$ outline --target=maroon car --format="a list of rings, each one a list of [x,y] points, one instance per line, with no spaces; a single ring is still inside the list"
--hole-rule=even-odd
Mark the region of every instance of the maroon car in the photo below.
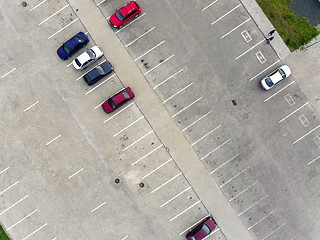
[[[110,17],[109,21],[111,25],[115,28],[121,28],[124,23],[125,23],[134,17],[138,17],[138,15],[141,11],[140,7],[135,1],[131,1],[118,10]]]
[[[112,112],[122,105],[130,100],[134,97],[134,93],[132,91],[129,87],[127,87],[112,97],[110,98],[102,104],[102,107],[106,113],[110,113]]]
[[[213,218],[209,216],[200,223],[192,230],[186,235],[186,238],[189,240],[199,240],[203,239],[211,233],[216,227],[216,223],[213,219]]]

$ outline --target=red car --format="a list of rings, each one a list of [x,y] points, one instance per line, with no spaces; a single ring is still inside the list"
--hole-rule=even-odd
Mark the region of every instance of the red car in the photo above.
[[[134,97],[134,93],[132,91],[129,87],[127,87],[112,97],[110,98],[102,104],[102,107],[106,113],[110,113],[112,112],[122,105],[130,100]]]
[[[111,25],[115,28],[121,28],[124,23],[125,23],[134,17],[138,17],[138,16],[141,11],[140,7],[135,1],[131,1],[118,10],[110,17],[109,21]]]
[[[216,223],[213,219],[213,218],[209,216],[205,219],[192,230],[186,235],[186,238],[189,240],[199,240],[203,239],[211,233],[216,227]]]

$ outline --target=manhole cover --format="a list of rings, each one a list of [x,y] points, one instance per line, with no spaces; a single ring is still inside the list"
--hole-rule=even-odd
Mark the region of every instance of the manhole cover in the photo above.
[[[243,114],[244,119],[246,119],[250,116],[246,113]]]
[[[144,187],[144,183],[140,182],[142,183],[139,183],[139,187],[142,188]]]
[[[117,178],[116,180],[115,178],[115,183],[117,183],[117,185],[120,181],[121,180]]]
[[[27,3],[26,2],[22,2],[22,6],[25,7],[27,6]]]

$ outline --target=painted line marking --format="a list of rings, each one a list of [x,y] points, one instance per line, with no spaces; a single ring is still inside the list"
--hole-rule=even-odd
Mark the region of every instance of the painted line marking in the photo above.
[[[295,113],[308,104],[310,103],[308,102],[304,104],[300,107],[285,117],[278,122],[281,123],[282,122]]]
[[[193,82],[191,83],[177,92],[178,93],[173,94],[173,95],[162,102],[163,104],[171,99],[186,89],[192,85],[193,85]]]
[[[278,209],[274,209],[274,210],[261,219],[257,222],[248,228],[248,230],[249,230],[255,226],[269,216]]]
[[[139,162],[154,152],[158,149],[164,145],[162,144],[160,145],[156,148],[144,156],[139,159],[133,163],[132,162],[132,166]]]
[[[181,195],[185,192],[189,190],[190,188],[191,190],[191,186],[189,186],[189,187],[182,191],[180,193],[173,197],[169,200],[160,206],[161,208],[169,203]]]
[[[124,240],[128,238],[128,237],[128,235],[123,238],[121,239]]]
[[[38,104],[38,101],[35,102],[35,103],[25,109],[24,108],[24,112],[25,112],[37,104]]]
[[[149,70],[145,73],[143,74],[146,75],[161,65],[172,58],[173,56],[174,58],[174,54],[172,55],[158,64],[154,67]]]
[[[19,183],[19,181],[16,182],[5,189],[1,192],[0,191],[0,195],[1,195],[12,187]]]
[[[125,110],[129,107],[135,103],[133,102],[131,103],[127,106],[121,110],[119,111],[111,117],[104,121],[104,123],[108,122],[110,120],[114,117],[116,116]]]
[[[222,16],[215,21],[210,24],[212,25],[214,24],[223,18],[227,15],[234,11],[236,9],[242,5],[240,4],[238,5],[232,9]]]
[[[171,158],[164,163],[159,166],[141,178],[143,179],[147,177],[162,167],[174,159]]]
[[[265,237],[260,240],[265,240],[267,238],[275,232],[279,230],[281,228],[287,224],[283,224],[269,234]]]
[[[211,172],[209,173],[212,174],[213,173],[225,165],[229,162],[233,160],[235,158],[239,156],[239,154],[236,154],[236,155],[232,157],[224,163],[215,169]]]
[[[247,31],[248,30],[245,30],[241,32],[242,37],[243,37],[247,44],[248,43],[252,40],[252,39],[250,35]]]
[[[152,133],[154,131],[152,130],[146,134],[131,144],[122,150],[123,151],[127,150],[129,148],[140,141],[141,140],[145,137]]]
[[[29,196],[30,195],[26,195],[26,196],[19,200],[15,203],[0,213],[0,216],[4,213],[6,212],[19,203]]]
[[[289,105],[289,106],[293,106],[295,103],[295,102],[291,95],[290,94],[286,94],[288,95],[285,95],[285,98],[287,102]]]
[[[150,52],[159,46],[166,41],[164,40],[158,44],[150,49],[146,52],[135,59],[134,61],[136,61]]]
[[[61,135],[59,135],[53,139],[47,143],[46,142],[46,146],[50,144],[57,139],[61,137]]]
[[[169,220],[172,221],[187,211],[202,201],[200,200],[198,200],[198,201],[183,211],[174,217]]]
[[[241,174],[247,170],[247,168],[244,169],[233,177],[227,181],[222,184],[219,188],[221,188],[233,180],[237,177],[241,175]]]
[[[191,229],[199,223],[204,219],[208,217],[209,216],[211,215],[208,215],[198,221],[194,224],[189,227],[179,234],[179,237],[181,235],[190,229]]]
[[[194,122],[192,123],[181,131],[183,132],[187,129],[192,126],[199,121],[210,114],[212,111],[210,111],[198,119]]]
[[[143,116],[142,116],[136,120],[121,130],[112,136],[115,137],[130,127],[136,123],[143,118],[145,117]]]
[[[257,74],[248,81],[251,81],[259,75],[261,74],[273,66],[279,62],[281,61],[279,60],[277,60],[277,61],[268,67],[264,69],[264,70]]]
[[[303,115],[302,114],[299,118],[300,121],[304,127],[305,127],[309,126],[309,122],[305,116]]]
[[[221,37],[221,39],[225,37],[237,29],[250,20],[252,19],[250,18],[246,20],[240,24],[236,27],[231,30]]]
[[[17,69],[15,68],[14,68],[7,73],[0,78],[2,78],[6,77],[8,75]]]
[[[0,175],[9,169],[11,167],[8,167],[6,168],[0,172]]]
[[[126,45],[125,46],[126,48],[137,41],[144,36],[156,28],[154,27],[150,29],[149,30],[138,37],[137,38]]]
[[[47,38],[50,39],[54,36],[59,33],[72,24],[79,19],[77,18],[71,22],[61,29],[49,37]]]
[[[17,225],[21,222],[25,220],[25,219],[29,217],[33,214],[39,210],[38,209],[34,210],[34,211],[30,213],[26,216],[14,224],[8,228],[7,227],[7,231],[8,231]]]
[[[32,11],[41,5],[48,0],[45,0],[41,2],[31,9],[30,8],[30,13]]]
[[[116,75],[114,74],[112,75],[108,78],[93,88],[84,94],[86,95],[90,93],[99,87],[103,84],[105,83],[113,77]]]
[[[170,182],[182,174],[181,171],[180,173],[170,179],[155,189],[150,193],[153,193],[157,191]]]
[[[294,83],[296,82],[294,81],[293,81],[287,85],[283,88],[279,90],[279,91],[272,95],[268,98],[263,101],[266,102],[276,95],[281,92],[288,87]]]
[[[99,3],[96,5],[98,6],[107,0],[104,0]]]
[[[262,43],[263,42],[265,42],[265,39],[261,40],[261,41],[257,43],[253,46],[241,54],[237,57],[234,59],[236,60],[240,58],[244,55],[250,51],[258,45]]]
[[[81,79],[81,78],[95,68],[97,66],[92,66],[94,67],[90,67],[92,68],[86,72],[82,75],[75,80],[77,81]],[[100,64],[104,63],[106,60],[103,60]]]
[[[123,30],[124,29],[129,26],[142,17],[147,13],[143,13],[140,17],[136,18],[132,21],[130,23],[126,24],[127,25],[123,27],[117,31],[116,30],[116,34]]]
[[[177,75],[178,74],[184,70],[185,69],[180,69],[179,71],[172,75],[168,78],[159,84],[152,88],[154,89],[158,88],[160,86],[164,83],[166,82]]]
[[[34,234],[40,230],[48,224],[46,223],[40,227],[24,238],[21,240],[26,240],[27,239]]]
[[[71,66],[73,61],[72,61],[65,67],[67,67]]]
[[[213,150],[200,159],[201,160],[202,160],[214,152],[227,143],[232,139],[229,139],[223,143]]]
[[[266,58],[264,56],[261,51],[259,51],[255,54],[260,63],[262,64],[266,62]]]
[[[62,8],[47,18],[40,23],[39,22],[39,26],[43,24],[45,22],[50,19],[57,14],[69,6],[69,4],[68,4]]]
[[[294,142],[293,141],[293,145],[297,143],[298,142],[311,133],[320,127],[320,125],[318,125],[318,126],[314,128],[314,129],[310,131],[306,134],[304,135]]]
[[[313,138],[314,141],[319,148],[320,148],[320,137],[319,136],[315,136],[317,137]],[[0,172],[0,174],[1,174],[1,173]]]
[[[107,203],[105,202],[104,202],[97,207],[92,210],[91,209],[91,213],[95,211]]]
[[[222,125],[221,124],[209,132],[199,139],[190,145],[192,146],[196,144],[197,143],[210,134],[214,131],[221,127]]]
[[[257,181],[251,185],[244,190],[242,191],[238,194],[229,200],[230,203],[232,201],[239,196],[250,188],[252,187],[257,183],[259,182]]]
[[[202,11],[206,10],[208,8],[218,1],[219,0],[215,0],[215,1],[211,3],[202,9]]]
[[[307,164],[308,165],[309,165],[320,158],[320,156],[317,157]]]
[[[266,197],[269,195],[265,195],[265,196],[261,198],[261,199],[257,201],[252,205],[243,211],[239,214],[237,215],[240,216],[247,211],[257,204],[261,201]]]
[[[199,98],[184,108],[172,116],[172,118],[176,117],[176,116],[191,106],[202,99],[202,97]]]
[[[75,173],[68,177],[69,179],[73,177],[79,173],[84,169],[82,168]]]

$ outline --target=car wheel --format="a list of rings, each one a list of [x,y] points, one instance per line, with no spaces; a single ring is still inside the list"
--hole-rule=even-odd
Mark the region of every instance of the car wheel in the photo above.
[[[135,18],[139,17],[139,14],[138,14],[134,16]]]
[[[120,25],[119,28],[120,30],[122,27],[122,25]]]

